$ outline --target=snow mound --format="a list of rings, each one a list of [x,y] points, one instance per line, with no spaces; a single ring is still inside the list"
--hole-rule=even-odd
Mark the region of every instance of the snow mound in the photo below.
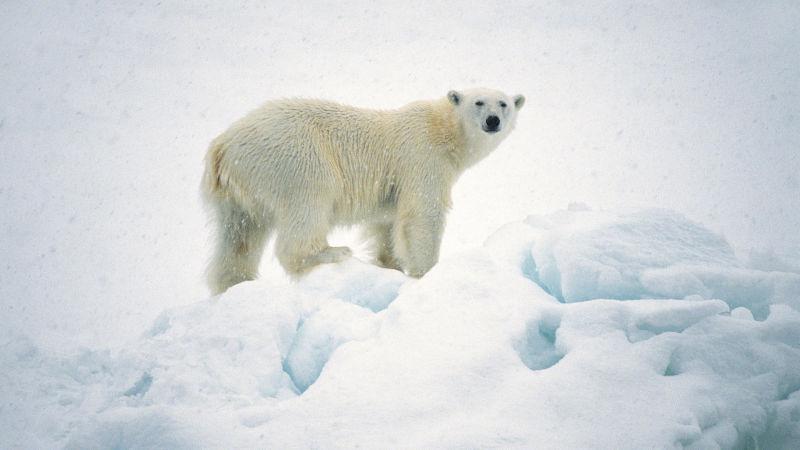
[[[745,268],[737,259],[730,245],[720,236],[674,212],[663,210],[645,210],[622,214],[591,211],[582,207],[575,207],[547,216],[529,216],[521,233],[525,235],[530,246],[530,256],[526,268],[527,275],[560,301],[573,302],[599,298],[620,299],[665,298],[682,298],[697,296],[706,299],[723,299],[733,307],[748,307],[759,320],[767,316],[770,303],[790,303],[799,307],[797,294],[800,290],[800,274],[784,272],[769,272]],[[491,240],[505,239],[499,236]]]
[[[73,355],[54,355],[22,336],[7,336],[0,340],[2,447],[135,448],[467,448],[796,448],[800,438],[800,319],[797,274],[745,269],[721,237],[671,212],[650,210],[624,214],[573,209],[504,226],[481,247],[444,260],[419,281],[354,260],[320,267],[295,285],[274,285],[264,281],[242,283],[220,296],[163,313],[142,338],[119,350],[85,349]]]

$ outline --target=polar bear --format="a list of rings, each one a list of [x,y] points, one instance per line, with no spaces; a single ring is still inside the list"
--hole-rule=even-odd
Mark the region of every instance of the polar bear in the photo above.
[[[208,149],[202,186],[205,201],[215,218],[217,246],[207,271],[209,287],[216,294],[235,284],[255,278],[265,243],[274,231],[278,260],[287,272],[297,277],[318,264],[338,262],[352,255],[348,247],[330,247],[326,238],[332,227],[343,225],[364,225],[367,236],[374,242],[377,264],[404,271],[410,276],[421,277],[437,262],[446,214],[451,204],[451,188],[462,172],[492,152],[515,126],[517,114],[526,101],[523,95],[510,97],[499,91],[483,88],[449,92],[441,99],[414,102],[395,110],[368,110],[320,100],[288,99],[269,102],[245,116],[214,140]]]

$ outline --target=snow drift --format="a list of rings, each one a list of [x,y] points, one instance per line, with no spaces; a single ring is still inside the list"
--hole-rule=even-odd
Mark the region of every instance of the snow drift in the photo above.
[[[263,281],[240,284],[219,297],[164,312],[139,340],[118,350],[86,349],[76,354],[56,355],[37,347],[23,335],[7,336],[0,347],[2,447],[133,448],[260,447],[283,448],[517,448],[795,448],[800,441],[800,274],[751,270],[741,264],[723,238],[671,211],[649,210],[615,214],[576,206],[548,216],[535,216],[504,226],[481,247],[444,260],[419,281],[356,260],[320,267],[296,285],[278,285]]]

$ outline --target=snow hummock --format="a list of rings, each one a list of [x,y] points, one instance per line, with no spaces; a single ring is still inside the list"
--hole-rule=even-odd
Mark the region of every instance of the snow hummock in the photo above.
[[[573,205],[570,209],[505,225],[480,246],[443,260],[419,281],[352,259],[341,264],[321,266],[296,284],[278,284],[266,280],[239,284],[222,295],[187,306],[166,310],[137,341],[116,349],[84,349],[71,354],[54,354],[19,334],[3,336],[1,343],[0,447],[135,448],[396,448],[796,448],[800,440],[800,273],[755,270],[740,262],[724,238],[674,212],[650,209],[617,214]]]
[[[693,294],[707,299],[722,298],[732,307],[746,306],[761,318],[765,317],[771,303],[790,303],[799,309],[800,276],[790,273],[749,270],[739,263],[730,245],[720,236],[672,211],[651,209],[622,214],[589,211],[573,204],[571,210],[545,217],[529,216],[524,223],[533,228],[531,254],[536,267],[529,267],[531,277],[562,302],[574,302],[596,298],[627,299],[652,298],[684,298]]]

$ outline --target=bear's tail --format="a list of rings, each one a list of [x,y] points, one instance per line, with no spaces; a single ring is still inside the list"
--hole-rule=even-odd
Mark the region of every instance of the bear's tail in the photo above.
[[[205,169],[201,185],[201,192],[208,198],[219,195],[224,187],[223,184],[221,169],[222,159],[224,156],[224,147],[219,140],[214,140],[211,144],[207,152],[205,159]]]

